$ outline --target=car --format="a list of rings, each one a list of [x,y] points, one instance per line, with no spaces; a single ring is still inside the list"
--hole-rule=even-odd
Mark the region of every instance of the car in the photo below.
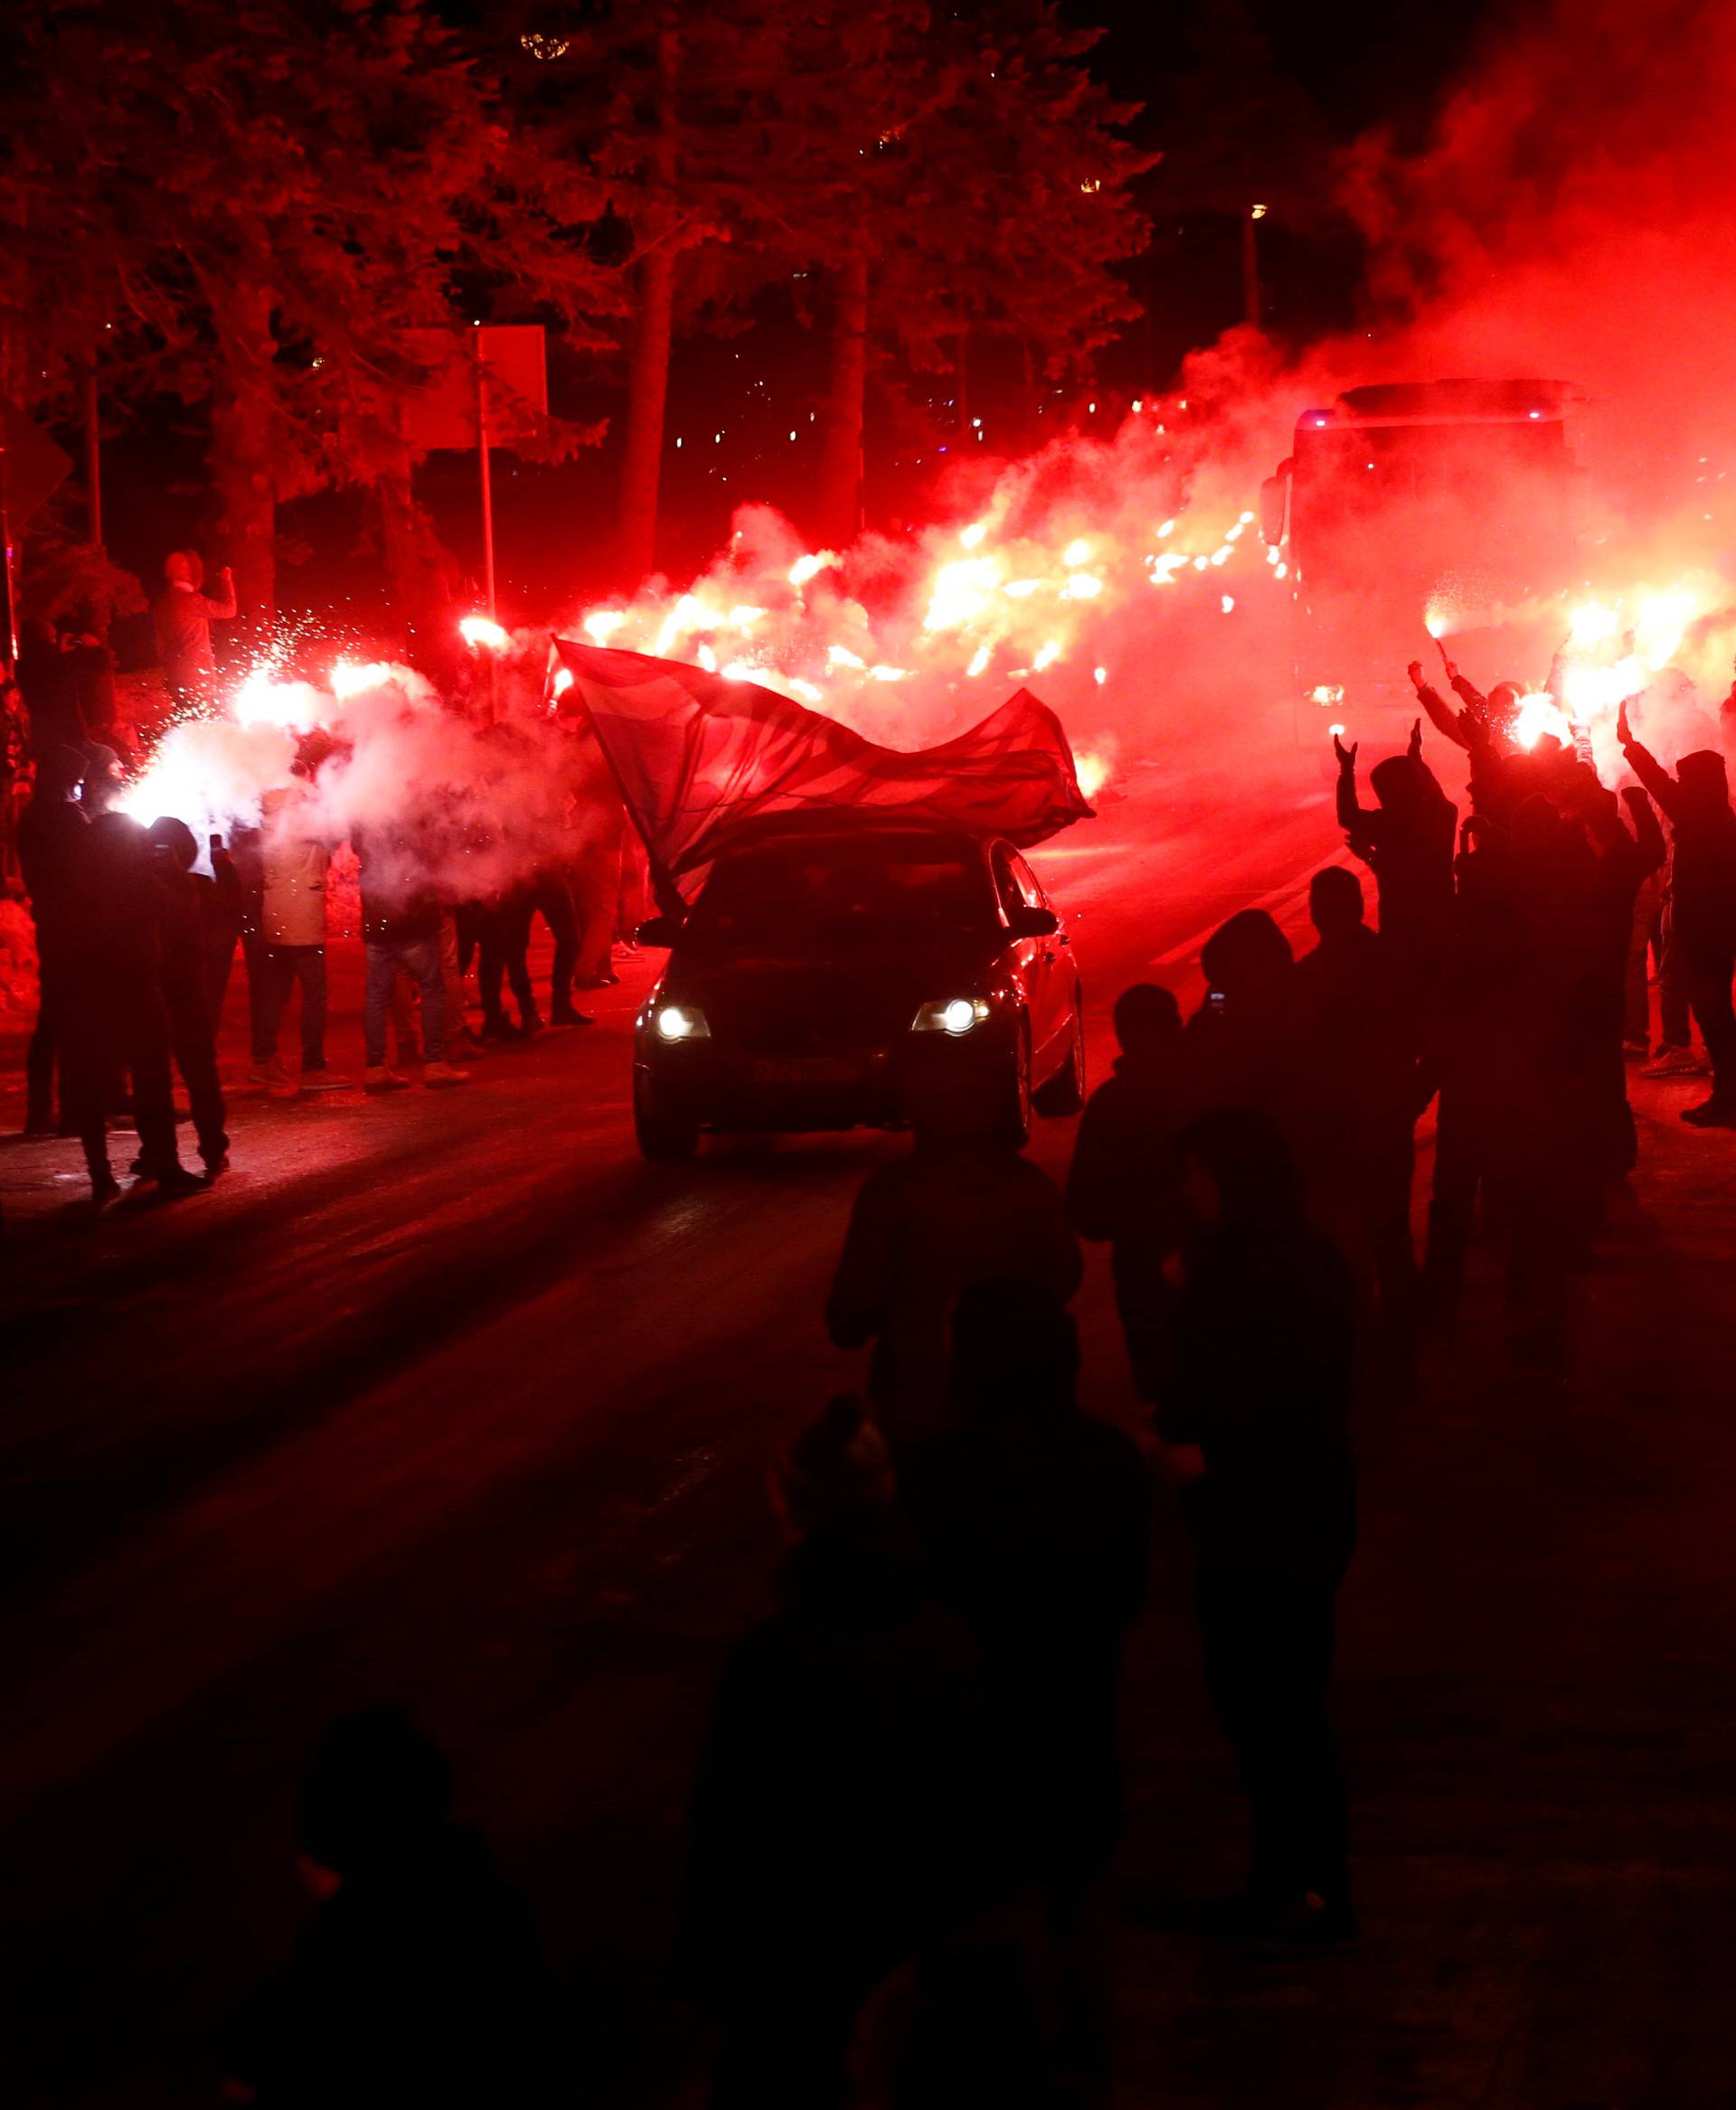
[[[657,918],[639,928],[641,944],[669,948],[671,957],[636,1020],[633,1102],[637,1144],[656,1163],[690,1159],[703,1132],[798,1132],[909,1126],[912,1095],[929,1081],[981,1095],[994,1126],[1017,1144],[1028,1139],[1033,1113],[1072,1114],[1084,1103],[1085,1062],[1080,980],[1070,938],[1041,883],[1014,843],[955,826],[833,814],[784,816],[746,825],[721,847],[696,901],[682,918]]]

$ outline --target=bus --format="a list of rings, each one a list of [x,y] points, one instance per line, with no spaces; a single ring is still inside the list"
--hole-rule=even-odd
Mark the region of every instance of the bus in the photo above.
[[[1419,659],[1439,684],[1438,640],[1481,689],[1505,679],[1541,686],[1564,626],[1564,604],[1575,581],[1578,472],[1569,445],[1569,416],[1584,399],[1568,383],[1545,380],[1458,380],[1357,387],[1297,418],[1292,452],[1263,488],[1262,535],[1288,569],[1297,732],[1311,742],[1332,726],[1392,732],[1378,714],[1415,711],[1407,665]]]

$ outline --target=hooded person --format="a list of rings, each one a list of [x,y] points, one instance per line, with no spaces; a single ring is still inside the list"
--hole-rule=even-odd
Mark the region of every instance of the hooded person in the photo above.
[[[354,2110],[386,2105],[450,2105],[552,2100],[559,2095],[548,1990],[527,1911],[498,1876],[483,1839],[451,1818],[452,1775],[445,1753],[400,1711],[380,1707],[338,1719],[321,1735],[308,1759],[300,1791],[296,1842],[302,1882],[315,1901],[287,1967],[241,2007],[222,2049],[228,2079],[249,2091],[247,2099],[291,2110]]]
[[[1674,778],[1632,733],[1625,702],[1618,716],[1618,731],[1628,767],[1672,824],[1671,894],[1673,940],[1681,949],[1686,994],[1712,1069],[1711,1095],[1703,1104],[1684,1110],[1682,1119],[1696,1126],[1736,1127],[1736,1012],[1732,1011],[1731,983],[1736,966],[1736,813],[1732,813],[1724,757],[1708,749],[1682,755]]]
[[[1122,1643],[1144,1600],[1149,1567],[1152,1493],[1149,1471],[1131,1437],[1078,1407],[1079,1340],[1072,1318],[1055,1298],[1022,1284],[985,1282],[966,1289],[953,1315],[951,1380],[960,1425],[912,1456],[902,1489],[939,1594],[969,1625],[982,1650],[1018,1872],[1061,1912],[1076,1908],[1110,1856],[1121,1824],[1118,1724]]]
[[[771,1498],[791,1545],[775,1580],[775,1609],[736,1646],[721,1681],[691,1805],[683,1951],[686,1980],[722,2030],[711,2102],[733,2106],[842,2105],[852,2036],[867,1997],[894,1969],[950,1936],[977,1903],[984,1881],[984,1783],[992,1772],[984,1746],[977,1655],[962,1624],[938,1605],[896,1508],[894,1467],[887,1444],[855,1399],[840,1395],[774,1461]]]
[[[200,1153],[208,1180],[214,1180],[227,1166],[229,1139],[225,1131],[225,1106],[217,1064],[207,970],[207,925],[214,909],[215,881],[194,873],[198,845],[191,829],[177,817],[159,815],[148,830],[161,898],[160,973],[174,1059],[186,1088]]]
[[[90,744],[82,802],[90,818],[83,862],[88,877],[89,925],[75,979],[76,1013],[87,1058],[99,1079],[124,1069],[130,1079],[132,1109],[140,1144],[133,1171],[166,1198],[199,1191],[203,1182],[180,1164],[173,1091],[170,1025],[164,988],[164,901],[149,836],[140,822],[120,809],[121,769],[113,749]]]
[[[834,1345],[848,1351],[873,1343],[869,1388],[878,1418],[896,1449],[920,1442],[954,1425],[948,1384],[948,1326],[959,1295],[975,1281],[1017,1279],[1070,1303],[1083,1276],[1081,1257],[1055,1183],[1005,1137],[997,1108],[974,1082],[945,1076],[911,1086],[912,1150],[869,1174],[857,1194],[825,1312]]]
[[[1175,1291],[1163,1271],[1180,1243],[1183,1222],[1181,1165],[1175,1142],[1193,1108],[1180,1007],[1172,993],[1156,984],[1135,984],[1118,996],[1112,1014],[1119,1050],[1111,1076],[1091,1094],[1079,1125],[1064,1195],[1069,1220],[1080,1239],[1109,1242],[1117,1303],[1134,1379],[1143,1399],[1156,1400],[1173,1346]]]
[[[1457,811],[1424,760],[1420,721],[1403,755],[1385,757],[1369,773],[1377,805],[1364,808],[1357,797],[1355,773],[1358,746],[1333,738],[1337,764],[1336,815],[1350,847],[1374,872],[1377,883],[1379,928],[1396,962],[1401,961],[1419,984],[1426,983],[1447,945],[1452,915],[1453,861]]]
[[[163,567],[166,587],[152,607],[156,649],[175,705],[179,710],[213,700],[216,684],[216,665],[211,634],[212,622],[234,619],[238,610],[231,572],[226,567],[218,574],[219,590],[213,597],[203,593],[204,566],[197,551],[171,551]]]
[[[333,745],[326,739],[317,745],[301,744],[291,766],[291,780],[264,793],[259,841],[259,904],[263,988],[251,1081],[264,1083],[274,1097],[294,1098],[299,1090],[340,1089],[348,1080],[328,1066],[325,1041],[328,1005],[326,881],[334,845],[322,818],[314,788],[314,777]],[[300,992],[301,1063],[298,1078],[291,1076],[279,1052],[282,1022],[297,986]]]
[[[1337,1593],[1355,1538],[1354,1484],[1346,1434],[1354,1349],[1354,1292],[1344,1258],[1304,1215],[1295,1163],[1283,1135],[1265,1115],[1225,1108],[1202,1116],[1182,1136],[1194,1229],[1186,1246],[1175,1378],[1157,1412],[1160,1467],[1180,1493],[1197,1550],[1196,1602],[1208,1691],[1225,1734],[1240,1758],[1253,1815],[1253,1858],[1246,1887],[1224,1909],[1228,1927],[1330,1941],[1352,1934],[1344,1786],[1327,1709]]]

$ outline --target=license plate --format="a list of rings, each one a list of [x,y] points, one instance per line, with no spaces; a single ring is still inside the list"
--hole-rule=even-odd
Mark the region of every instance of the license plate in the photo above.
[[[786,1058],[753,1058],[750,1073],[755,1082],[772,1084],[846,1084],[863,1080],[869,1073],[869,1065],[862,1058],[819,1056]]]

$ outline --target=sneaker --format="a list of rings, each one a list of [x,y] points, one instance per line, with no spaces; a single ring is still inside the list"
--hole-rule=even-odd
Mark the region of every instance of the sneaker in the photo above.
[[[470,1072],[444,1060],[428,1062],[424,1071],[424,1082],[430,1089],[455,1086],[469,1080]]]
[[[612,956],[617,958],[636,959],[641,957],[641,948],[635,939],[618,939],[612,947]]]
[[[517,1040],[520,1036],[518,1030],[504,1016],[495,1019],[486,1020],[481,1029],[481,1037],[484,1041],[509,1043]]]
[[[280,1062],[274,1066],[275,1073],[268,1086],[269,1095],[275,1099],[292,1100],[300,1094],[300,1079],[288,1071],[287,1068]]]
[[[1703,1076],[1707,1073],[1707,1064],[1689,1047],[1670,1047],[1661,1050],[1656,1060],[1646,1065],[1640,1072],[1641,1078],[1652,1079]]]
[[[595,1022],[592,1017],[571,1006],[553,1011],[549,1022],[551,1029],[570,1028],[587,1026]]]
[[[407,1081],[388,1067],[382,1064],[367,1066],[364,1080],[364,1089],[368,1094],[379,1095],[409,1088]]]
[[[158,1194],[164,1198],[175,1199],[203,1191],[207,1182],[178,1163],[163,1168],[152,1176]]]
[[[1649,1042],[1645,1035],[1628,1035],[1623,1041],[1623,1055],[1635,1058],[1646,1057],[1649,1053]]]
[[[248,1081],[253,1085],[269,1088],[287,1081],[288,1073],[281,1058],[274,1056],[263,1061],[255,1061],[248,1073]]]
[[[1684,1123],[1700,1127],[1736,1128],[1736,1101],[1720,1098],[1715,1095],[1699,1105],[1681,1111],[1680,1117]]]
[[[301,1089],[317,1092],[346,1088],[351,1080],[323,1065],[317,1068],[303,1070],[299,1081]]]

